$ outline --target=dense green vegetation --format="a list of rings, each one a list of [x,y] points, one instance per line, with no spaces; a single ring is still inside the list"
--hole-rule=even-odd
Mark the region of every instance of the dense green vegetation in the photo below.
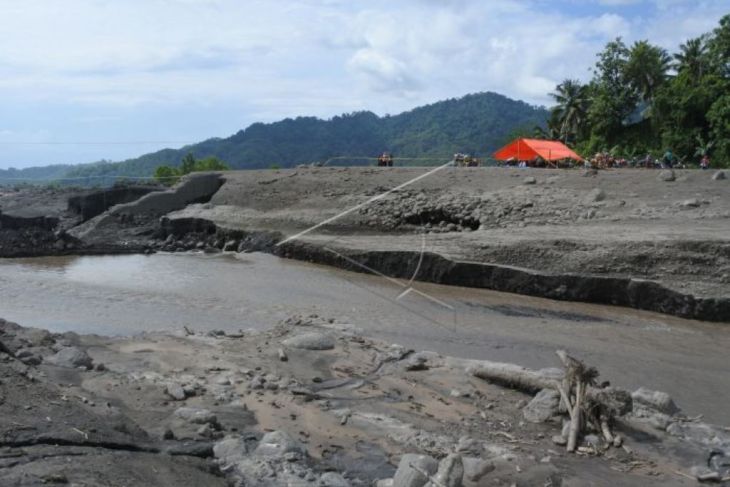
[[[166,185],[172,185],[178,181],[180,177],[193,172],[214,171],[222,171],[230,169],[228,165],[217,158],[212,156],[202,159],[195,159],[192,153],[188,153],[183,158],[179,167],[163,165],[156,168],[154,172],[154,178],[159,182]]]
[[[684,162],[695,165],[703,154],[711,155],[713,166],[730,166],[730,15],[726,15],[714,31],[686,42],[672,55],[645,40],[627,46],[620,38],[608,43],[598,57],[592,80],[586,84],[568,79],[559,84],[552,95],[556,102],[550,113],[547,130],[541,131],[542,136],[561,139],[585,156],[607,151],[614,155],[630,158],[651,153],[656,157],[667,150],[671,150]]]
[[[188,153],[199,159],[215,157],[226,162],[232,169],[283,168],[314,162],[322,163],[339,156],[375,157],[386,150],[398,157],[429,158],[410,162],[414,164],[439,164],[456,152],[465,152],[486,157],[508,140],[515,127],[544,126],[548,115],[547,110],[493,93],[480,93],[439,102],[396,115],[380,117],[370,112],[359,112],[337,116],[327,121],[312,117],[300,117],[269,124],[256,123],[228,138],[215,138],[177,150],[167,149],[122,162],[114,163],[104,161],[67,168],[59,177],[74,178],[77,184],[110,184],[118,177],[152,176],[158,166],[179,167],[184,156]],[[359,158],[331,160],[329,164],[366,164],[374,162]],[[4,174],[0,170],[0,183]]]

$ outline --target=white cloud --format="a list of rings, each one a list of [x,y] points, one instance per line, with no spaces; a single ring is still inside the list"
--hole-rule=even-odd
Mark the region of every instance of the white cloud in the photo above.
[[[250,122],[306,114],[326,116],[362,108],[382,113],[395,113],[413,106],[471,92],[491,90],[534,103],[548,103],[552,87],[566,77],[588,79],[597,52],[613,37],[622,36],[628,41],[647,38],[671,50],[687,38],[711,30],[727,8],[718,0],[691,2],[687,0],[597,0],[593,2],[532,0],[420,0],[351,2],[342,0],[87,0],[0,2],[0,105],[32,107],[22,114],[27,126],[42,129],[51,115],[46,107],[70,104],[84,109],[74,120],[99,118],[95,129],[112,131],[114,118],[141,132],[162,131],[156,114],[177,113],[185,109],[203,119],[189,131],[195,137],[227,134],[206,132],[213,127],[234,132]],[[179,130],[183,121],[169,120],[169,133]],[[89,122],[79,122],[79,130],[88,135]],[[156,118],[157,125],[151,129],[146,120]],[[204,120],[214,114],[224,122]],[[8,131],[19,129],[6,123]]]

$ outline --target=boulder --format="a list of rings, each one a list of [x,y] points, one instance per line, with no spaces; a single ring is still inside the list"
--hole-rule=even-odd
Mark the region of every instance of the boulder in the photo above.
[[[440,461],[437,472],[434,476],[434,480],[427,483],[427,487],[462,487],[462,483],[464,475],[464,468],[461,455],[457,454],[450,454]]]
[[[314,332],[310,332],[288,338],[281,343],[284,345],[291,348],[310,350],[329,350],[335,348],[335,341],[333,337],[324,333]]]
[[[439,468],[439,463],[434,459],[428,455],[410,454],[404,454],[401,458],[398,468],[393,479],[393,487],[423,487],[427,483],[429,479],[417,470],[413,468],[413,466],[431,475],[435,474]]]
[[[322,474],[319,480],[318,484],[322,487],[350,487],[350,483],[340,474],[335,472],[327,472]]]
[[[680,206],[683,208],[695,208],[701,206],[701,202],[696,198],[691,198],[680,202]]]
[[[262,438],[254,453],[259,456],[282,458],[288,454],[292,453],[300,457],[306,456],[306,450],[302,444],[293,438],[286,432],[278,430],[265,434]]]
[[[676,180],[676,176],[674,170],[669,169],[671,170],[663,170],[659,173],[658,177],[659,181],[672,182]]]
[[[467,436],[463,436],[459,438],[459,439],[455,448],[456,453],[464,453],[473,455],[478,456],[482,453],[484,449],[482,443],[479,441]]]
[[[46,359],[46,363],[61,367],[73,368],[84,367],[90,370],[93,366],[93,362],[90,356],[83,350],[77,347],[63,347],[55,354]]]
[[[726,175],[724,171],[718,171],[713,174],[712,179],[717,181],[718,180],[724,180],[726,179]]]
[[[560,395],[556,390],[550,389],[543,389],[523,408],[523,415],[526,420],[532,423],[541,423],[549,420],[559,413],[560,401]]]
[[[605,200],[607,194],[600,188],[595,188],[588,192],[585,198],[585,202],[588,203],[599,202]]]
[[[184,388],[180,384],[176,383],[170,383],[166,385],[165,391],[168,396],[177,401],[181,401],[186,398],[186,394]]]
[[[229,436],[217,442],[213,447],[213,452],[216,459],[223,465],[233,465],[243,460],[250,452],[247,444],[243,438],[239,436]]]
[[[671,416],[679,411],[679,409],[667,393],[659,391],[654,391],[643,387],[638,389],[631,394],[634,406],[634,411],[642,408],[649,408],[661,413],[666,414]]]
[[[462,460],[464,471],[463,481],[466,483],[473,483],[478,484],[484,476],[491,472],[496,468],[494,463],[477,457],[463,457]]]
[[[528,176],[523,179],[523,184],[526,185],[533,185],[537,183],[537,179],[531,176]]]
[[[209,410],[201,408],[191,407],[182,407],[177,409],[174,413],[175,416],[190,423],[197,424],[208,424],[217,425],[218,423],[216,415]]]

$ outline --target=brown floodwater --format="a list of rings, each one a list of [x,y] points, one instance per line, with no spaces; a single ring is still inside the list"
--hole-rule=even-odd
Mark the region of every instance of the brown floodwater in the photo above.
[[[704,414],[708,420],[730,425],[730,325],[700,322],[617,307],[555,301],[483,290],[418,283],[403,296],[404,285],[373,275],[357,274],[256,253],[215,255],[178,254],[0,259],[0,317],[23,324],[52,330],[109,335],[129,335],[148,331],[213,330],[264,329],[292,315],[314,314],[363,329],[364,334],[418,349],[426,349],[460,357],[512,362],[533,367],[558,366],[555,349],[564,349],[598,368],[603,379],[630,389],[642,386],[668,391],[688,414]]]

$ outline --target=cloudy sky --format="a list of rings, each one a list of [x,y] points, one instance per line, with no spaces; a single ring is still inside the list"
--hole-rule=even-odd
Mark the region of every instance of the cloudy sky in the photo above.
[[[145,0],[0,0],[0,168],[127,158],[168,146],[176,147],[214,136],[227,136],[255,121],[274,121],[288,116],[314,115],[326,118],[340,113],[368,109],[380,114],[395,113],[426,103],[479,91],[493,91],[536,104],[549,104],[547,93],[565,77],[587,79],[597,51],[609,40],[619,35],[630,41],[646,38],[672,51],[686,39],[711,30],[728,10],[726,0]]]

